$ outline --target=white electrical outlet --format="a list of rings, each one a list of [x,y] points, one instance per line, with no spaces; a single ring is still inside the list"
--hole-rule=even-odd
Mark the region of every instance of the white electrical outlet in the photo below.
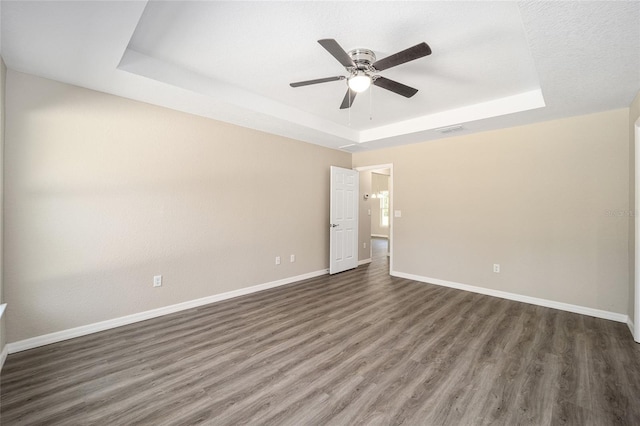
[[[153,277],[153,287],[158,287],[162,286],[162,275],[157,275]]]
[[[363,248],[367,249],[366,248],[366,244],[367,246],[366,242],[363,242]]]
[[[295,256],[296,255],[292,254],[290,256],[290,261],[291,263],[295,262]]]
[[[493,267],[493,272],[496,273],[500,273],[500,264],[494,264]]]
[[[281,260],[280,256],[276,256],[275,260],[275,264],[278,265],[280,265],[281,264]]]

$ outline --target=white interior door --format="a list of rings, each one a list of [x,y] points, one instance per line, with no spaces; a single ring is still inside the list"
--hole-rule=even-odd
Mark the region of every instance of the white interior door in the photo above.
[[[358,208],[359,176],[358,171],[331,166],[330,207],[330,275],[350,269],[356,268],[358,263],[357,255],[358,251]]]

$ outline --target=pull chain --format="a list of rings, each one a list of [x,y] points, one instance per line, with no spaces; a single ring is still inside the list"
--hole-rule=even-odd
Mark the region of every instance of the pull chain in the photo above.
[[[372,119],[372,103],[373,91],[373,87],[371,86],[369,87],[370,95],[370,122]]]
[[[351,91],[349,87],[348,90],[349,103],[348,114],[348,125],[351,126],[351,105],[352,107]]]

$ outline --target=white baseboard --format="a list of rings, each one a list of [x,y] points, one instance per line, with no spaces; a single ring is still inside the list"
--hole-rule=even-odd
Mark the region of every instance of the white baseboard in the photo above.
[[[378,234],[371,234],[371,237],[382,238],[388,239],[388,235]]]
[[[366,264],[371,263],[372,259],[370,258],[366,259],[365,259],[358,261],[358,266]]]
[[[10,354],[50,344],[98,332],[146,320],[181,311],[217,302],[241,296],[262,291],[327,274],[329,269],[322,270],[274,281],[223,293],[180,303],[100,322],[39,336],[7,344],[5,348]]]
[[[437,279],[420,276],[391,270],[390,275],[397,277],[409,279],[416,281],[453,288],[476,293],[542,306],[590,316],[629,324],[629,320],[628,315],[586,307],[560,302],[496,290]]]
[[[8,356],[8,345],[5,344],[1,351],[0,352],[0,371],[1,371],[6,360],[7,354]],[[6,309],[7,305],[6,303],[0,305],[0,319],[1,319]]]
[[[7,357],[8,353],[8,345],[5,345],[0,353],[0,371],[1,371],[3,367]]]

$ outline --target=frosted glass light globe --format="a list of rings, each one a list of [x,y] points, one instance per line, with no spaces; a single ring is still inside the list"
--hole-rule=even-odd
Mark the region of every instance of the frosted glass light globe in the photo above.
[[[370,87],[371,83],[371,78],[364,74],[359,74],[355,76],[348,79],[348,84],[349,88],[358,93],[362,92],[366,90]]]

